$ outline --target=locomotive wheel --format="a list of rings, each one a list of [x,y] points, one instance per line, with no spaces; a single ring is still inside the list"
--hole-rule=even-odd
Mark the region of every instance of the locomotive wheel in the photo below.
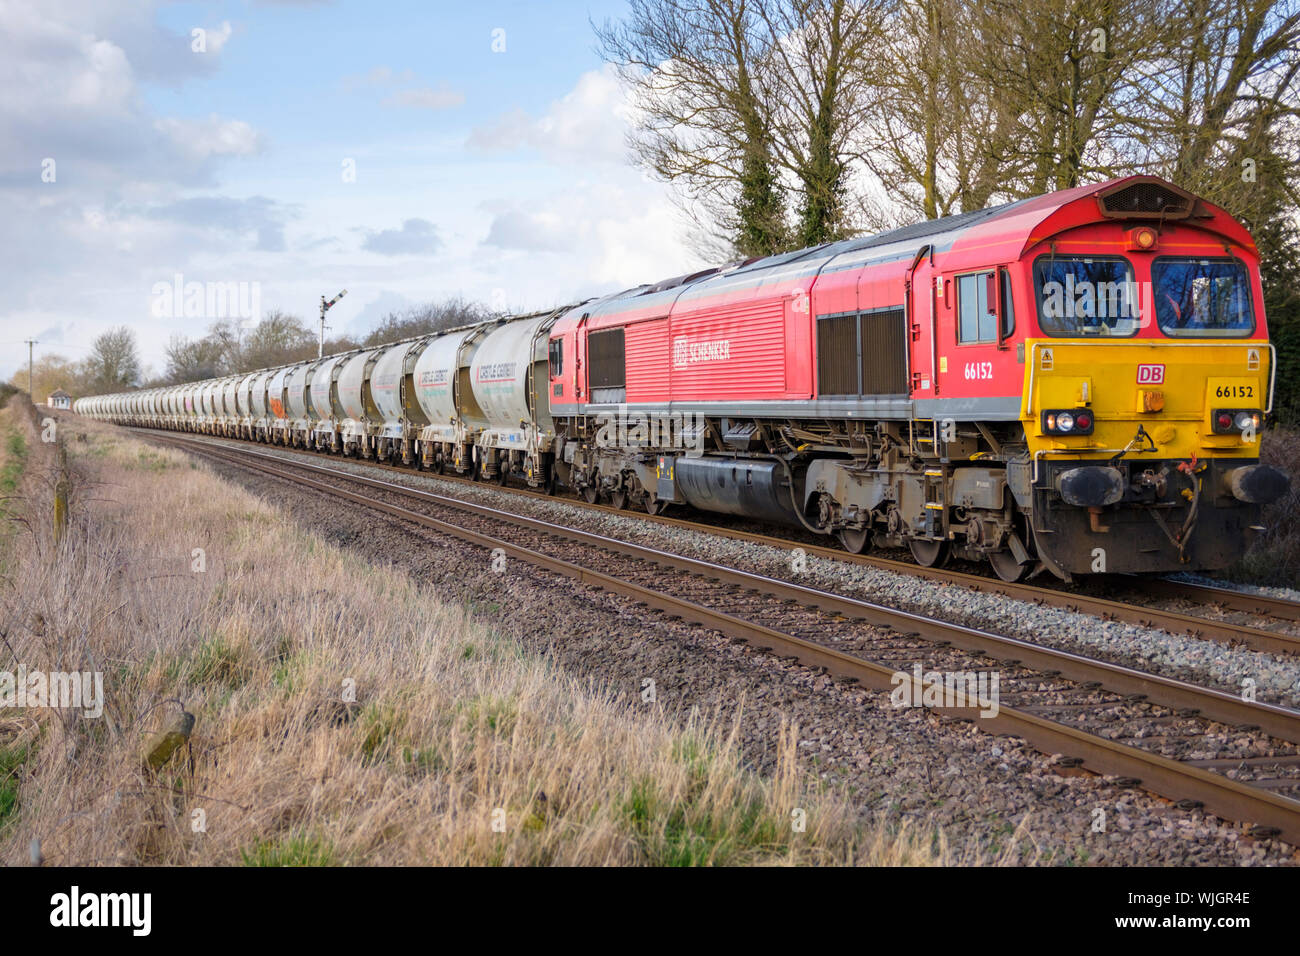
[[[924,567],[943,567],[947,563],[950,553],[947,541],[934,541],[914,538],[909,540],[908,544],[914,558],[918,564]]]
[[[861,554],[869,549],[871,537],[871,528],[855,529],[844,529],[838,531],[838,538],[845,550],[853,554]]]
[[[628,503],[628,494],[625,489],[621,489],[613,493],[611,500],[611,505],[617,510],[625,510]]]
[[[1009,550],[1004,550],[988,554],[988,558],[995,572],[1002,581],[1009,583],[1013,583],[1023,578],[1030,568],[1032,564],[1020,564]]]

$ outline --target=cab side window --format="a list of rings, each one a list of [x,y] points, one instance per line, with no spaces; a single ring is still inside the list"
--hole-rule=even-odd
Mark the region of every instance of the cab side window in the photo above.
[[[1002,320],[1002,338],[1008,337],[1014,331],[1015,323],[1009,271],[1004,269],[958,276],[959,343],[964,344],[998,342],[999,282],[1001,286]]]
[[[563,339],[554,339],[549,342],[548,350],[550,377],[555,378],[561,377],[563,370]]]

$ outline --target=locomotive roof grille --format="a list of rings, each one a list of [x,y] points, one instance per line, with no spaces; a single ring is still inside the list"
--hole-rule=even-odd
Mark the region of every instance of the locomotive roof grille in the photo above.
[[[1130,183],[1100,194],[1098,198],[1102,214],[1111,218],[1147,218],[1167,220],[1188,218],[1198,214],[1204,214],[1199,202],[1193,195],[1153,179]]]

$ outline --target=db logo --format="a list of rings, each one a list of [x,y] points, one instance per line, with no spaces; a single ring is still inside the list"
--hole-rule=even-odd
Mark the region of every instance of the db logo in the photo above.
[[[1165,365],[1161,364],[1141,364],[1137,366],[1137,384],[1163,384],[1165,372]]]

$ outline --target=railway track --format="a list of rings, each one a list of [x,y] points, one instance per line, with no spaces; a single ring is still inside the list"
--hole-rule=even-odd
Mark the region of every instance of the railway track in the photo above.
[[[564,503],[587,510],[629,516],[659,524],[787,550],[899,573],[929,581],[965,587],[975,591],[1137,625],[1273,654],[1300,654],[1300,636],[1279,631],[1176,611],[1145,606],[1093,595],[1019,582],[1011,584],[992,577],[944,568],[926,568],[912,563],[868,554],[858,555],[836,548],[668,516],[635,513],[605,505],[588,503],[580,498],[564,498]],[[1300,603],[1230,589],[1163,579],[1134,580],[1134,586],[1156,596],[1283,621],[1300,621]],[[412,469],[364,459],[346,459],[378,469],[413,474]],[[549,500],[551,496],[533,490],[507,487],[510,493]],[[479,484],[461,476],[442,474],[438,478],[472,485]],[[231,440],[187,437],[181,440],[221,443]],[[140,434],[158,438],[159,432],[149,429],[132,429]],[[306,449],[284,449],[306,453]]]
[[[1251,835],[1300,843],[1300,711],[1243,700],[1216,690],[833,593],[575,529],[499,509],[321,465],[197,439],[149,434],[154,440],[376,511],[620,595],[663,614],[695,623],[871,690],[900,692],[913,701],[936,689],[933,674],[995,672],[999,678],[997,705],[959,693],[928,709],[947,719],[971,719],[982,731],[1019,737],[1046,754],[1059,755],[1062,773],[1076,768],[1118,776],[1120,785],[1139,786],[1191,809],[1202,807],[1224,818],[1252,825]]]

